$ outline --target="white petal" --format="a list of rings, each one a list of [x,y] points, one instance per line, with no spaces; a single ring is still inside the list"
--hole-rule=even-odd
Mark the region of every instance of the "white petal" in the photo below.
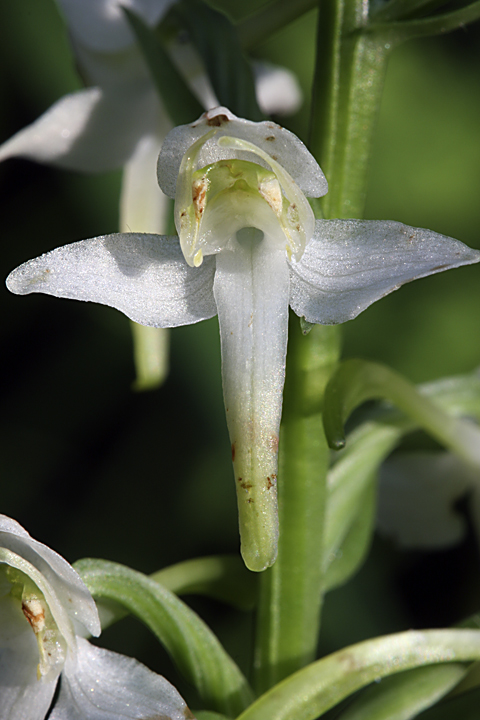
[[[71,169],[89,172],[103,171],[120,167],[128,160],[142,135],[147,134],[158,124],[159,104],[149,83],[145,81],[125,84],[116,88],[103,89],[92,87],[63,97],[50,108],[36,121],[17,133],[0,147],[0,161],[16,156],[21,156],[40,162]]]
[[[314,235],[299,262],[291,261],[291,307],[299,316],[303,316],[310,322],[325,324],[343,323],[355,317],[372,303],[409,281],[451,268],[480,261],[480,252],[472,249],[458,241],[428,230],[415,228],[391,221],[331,220],[317,220]]]
[[[377,523],[378,530],[403,547],[432,549],[445,547],[460,542],[466,530],[464,519],[454,510],[454,503],[472,487],[478,484],[478,474],[450,453],[413,453],[389,459],[382,467],[380,477]]]
[[[290,115],[296,112],[300,108],[303,99],[301,88],[295,75],[290,71],[285,68],[268,63],[254,62],[253,67],[255,79],[256,97],[261,110],[268,115]]]
[[[206,109],[217,107],[219,103],[207,73],[201,56],[194,45],[190,41],[189,43],[183,35],[177,35],[170,43],[168,47],[169,56],[187,83],[190,89],[202,106]]]
[[[215,260],[208,257],[201,268],[189,268],[182,255],[177,237],[129,233],[109,235],[73,243],[54,250],[28,262],[13,271],[7,279],[7,288],[18,295],[39,292],[60,297],[101,303],[118,309],[131,319],[141,324],[157,327],[172,327],[196,322],[214,316],[216,312],[212,289]]]
[[[44,720],[52,699],[56,686],[56,680],[47,681],[37,679],[37,668],[39,657],[37,643],[33,632],[22,612],[20,603],[9,596],[0,599],[0,720]]]
[[[68,660],[61,681],[60,693],[50,716],[50,720],[126,720],[152,720],[157,717],[172,720],[187,720],[194,717],[175,688],[162,677],[154,673],[133,659],[94,646],[81,638],[76,664]]]
[[[120,226],[121,232],[141,232],[162,234],[166,232],[169,210],[171,202],[159,188],[156,178],[156,159],[160,151],[162,138],[156,135],[149,135],[141,138],[131,158],[125,166],[123,173],[120,206]]]
[[[122,6],[131,10],[141,17],[150,26],[155,26],[175,0],[59,0],[59,4],[64,15],[74,40],[93,50],[107,53],[119,51],[133,44],[135,40],[122,10]]]
[[[35,540],[17,523],[4,515],[0,515],[0,547],[9,550],[25,560],[38,570],[50,587],[50,592],[53,599],[49,604],[52,613],[60,629],[68,640],[69,630],[65,629],[64,612],[71,617],[69,622],[81,623],[87,631],[94,635],[99,635],[101,630],[96,606],[90,593],[78,574],[68,562],[54,551],[45,545]]]
[[[278,435],[281,413],[288,325],[288,302],[289,282],[285,251],[276,239],[265,237],[260,242],[244,240],[233,251],[224,249],[217,257],[217,271],[215,276],[214,291],[219,317],[222,354],[222,372],[226,413],[231,442],[238,502],[243,556],[248,567],[256,571],[263,570],[275,561],[278,530],[277,523],[276,488]]]
[[[291,132],[270,121],[257,123],[238,118],[226,108],[220,107],[206,112],[195,123],[174,128],[167,136],[163,144],[158,163],[158,177],[160,186],[167,195],[174,198],[176,193],[176,182],[183,156],[195,141],[213,130],[217,131],[204,145],[198,156],[196,169],[200,168],[223,159],[235,158],[256,162],[270,169],[258,156],[248,152],[219,147],[217,143],[218,138],[224,135],[240,138],[252,143],[268,154],[285,169],[306,195],[316,197],[324,195],[328,188],[327,182],[318,164],[302,142]]]

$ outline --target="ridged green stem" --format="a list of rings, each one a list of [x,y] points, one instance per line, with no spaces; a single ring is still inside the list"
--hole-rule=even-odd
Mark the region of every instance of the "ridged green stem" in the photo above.
[[[362,218],[367,185],[367,171],[374,129],[379,107],[390,43],[385,41],[385,35],[361,33],[367,22],[368,3],[361,0],[322,0],[319,13],[316,67],[314,83],[310,135],[310,149],[323,169],[329,183],[329,192],[322,200],[324,218]]]

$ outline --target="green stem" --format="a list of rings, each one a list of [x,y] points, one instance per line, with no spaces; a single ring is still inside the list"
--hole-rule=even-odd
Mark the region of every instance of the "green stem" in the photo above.
[[[385,74],[387,57],[390,46],[379,34],[366,34],[362,32],[368,19],[364,0],[324,0],[320,6],[318,30],[316,66],[313,94],[310,139],[310,149],[322,168],[330,184],[329,191],[322,201],[324,218],[362,218],[367,186],[367,169]]]
[[[339,336],[337,328],[316,326],[306,338],[300,331],[298,318],[292,316],[290,331],[282,425],[280,437],[279,492],[279,516],[280,532],[277,561],[274,566],[262,574],[260,581],[260,592],[257,641],[255,651],[256,690],[262,692],[308,663],[315,657],[322,601],[323,557],[322,539],[325,510],[325,484],[329,454],[322,427],[321,404],[325,385],[339,355]]]

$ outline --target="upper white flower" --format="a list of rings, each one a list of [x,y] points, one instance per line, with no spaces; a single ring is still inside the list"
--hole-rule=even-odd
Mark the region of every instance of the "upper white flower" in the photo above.
[[[193,717],[179,694],[165,679],[153,673],[135,660],[95,647],[82,637],[88,634],[99,636],[101,627],[93,598],[75,570],[57,553],[31,537],[18,523],[4,515],[0,516],[0,720],[44,720],[50,708],[60,674],[62,679],[59,694],[49,715],[50,720],[116,720],[120,717],[135,720],[162,716],[177,720]]]
[[[219,314],[224,394],[239,505],[243,555],[249,568],[260,571],[274,562],[277,542],[276,486],[278,441],[288,333],[288,306],[311,323],[332,324],[349,321],[376,300],[409,281],[445,269],[480,261],[480,253],[457,241],[438,234],[389,221],[315,220],[305,195],[317,197],[327,192],[327,183],[321,170],[300,139],[272,122],[255,123],[237,118],[224,107],[207,112],[194,124],[175,128],[166,138],[159,157],[158,178],[164,192],[175,199],[175,215],[179,238],[130,233],[100,237],[59,248],[16,268],[6,282],[11,291],[21,294],[36,292],[103,303],[118,308],[136,322],[161,328],[193,323]]]
[[[23,156],[37,161],[88,172],[102,171],[123,166],[131,157],[141,139],[159,135],[163,137],[171,126],[161,105],[149,74],[121,8],[128,7],[149,24],[156,24],[174,0],[57,0],[65,19],[77,62],[89,87],[67,95],[60,99],[36,121],[16,134],[0,147],[0,160],[15,156]]]
[[[127,8],[141,17],[147,25],[154,27],[176,0],[58,0],[58,5],[65,18],[76,60],[88,87],[65,96],[52,105],[38,120],[21,130],[0,146],[0,161],[16,156],[22,156],[36,161],[87,172],[105,171],[123,166],[136,154],[143,157],[146,145],[153,159],[158,153],[159,145],[172,127],[122,9]],[[257,94],[260,105],[265,113],[292,112],[300,103],[301,99],[297,81],[288,70],[264,65],[257,68]],[[175,51],[175,60],[180,65],[192,90],[206,109],[218,103],[196,55],[188,45]],[[154,174],[146,160],[141,169]]]

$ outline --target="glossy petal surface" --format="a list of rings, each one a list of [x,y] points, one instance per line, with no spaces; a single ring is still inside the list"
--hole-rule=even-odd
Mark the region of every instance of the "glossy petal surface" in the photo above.
[[[45,545],[33,539],[18,523],[4,515],[0,515],[0,547],[14,553],[29,563],[41,573],[45,580],[51,587],[63,608],[71,615],[70,620],[94,635],[99,635],[101,630],[95,603],[85,585],[71,565],[57,553]]]
[[[156,718],[164,720],[187,720],[193,717],[185,703],[173,686],[162,677],[152,672],[135,660],[94,646],[80,638],[76,664],[67,660],[61,683],[59,696],[49,720],[152,720]]]
[[[140,137],[150,132],[151,127],[155,127],[159,112],[159,106],[152,88],[145,81],[126,83],[121,89],[112,88],[105,90],[94,87],[65,96],[49,108],[39,119],[14,135],[0,147],[0,161],[16,156],[22,156],[39,162],[55,164],[61,167],[89,172],[103,171],[119,167],[125,163],[132,154]]]
[[[218,309],[222,352],[222,372],[226,413],[231,443],[239,510],[243,558],[251,570],[263,570],[275,561],[278,533],[276,503],[276,488],[278,437],[281,414],[287,340],[289,279],[285,250],[276,240],[266,237],[260,241],[249,238],[249,230],[234,250],[224,250],[217,257],[217,271],[215,276],[214,291]]]
[[[0,720],[44,720],[52,699],[57,684],[57,680],[47,681],[37,679],[37,669],[39,657],[37,642],[30,626],[22,612],[20,604],[8,595],[0,598]]]
[[[212,289],[215,260],[208,257],[200,269],[193,269],[187,266],[180,249],[178,238],[144,234],[127,233],[104,236],[67,245],[45,254],[24,264],[12,272],[7,280],[7,286],[13,293],[22,294],[39,292],[65,298],[96,302],[116,308],[133,320],[141,324],[157,327],[171,327],[194,323],[213,316],[216,312]]]
[[[226,108],[220,107],[205,113],[194,123],[174,128],[167,136],[163,144],[158,163],[158,175],[160,187],[170,197],[175,198],[177,178],[183,156],[195,141],[213,130],[215,134],[204,144],[197,158],[196,170],[217,161],[233,158],[256,162],[270,169],[258,156],[245,151],[219,147],[216,141],[223,135],[231,136],[252,143],[268,154],[283,167],[307,196],[318,197],[324,195],[328,188],[327,182],[318,164],[302,142],[291,132],[270,121],[257,123],[238,118]]]
[[[155,25],[175,0],[59,0],[59,4],[75,40],[91,50],[110,53],[120,51],[134,43],[134,39],[129,26],[122,11],[122,6],[136,13],[149,25]]]
[[[316,220],[315,233],[299,262],[291,261],[291,307],[299,316],[303,316],[310,322],[325,324],[342,323],[352,319],[374,302],[409,281],[455,267],[478,262],[480,258],[480,252],[472,249],[458,241],[431,231],[410,227],[394,221]]]

